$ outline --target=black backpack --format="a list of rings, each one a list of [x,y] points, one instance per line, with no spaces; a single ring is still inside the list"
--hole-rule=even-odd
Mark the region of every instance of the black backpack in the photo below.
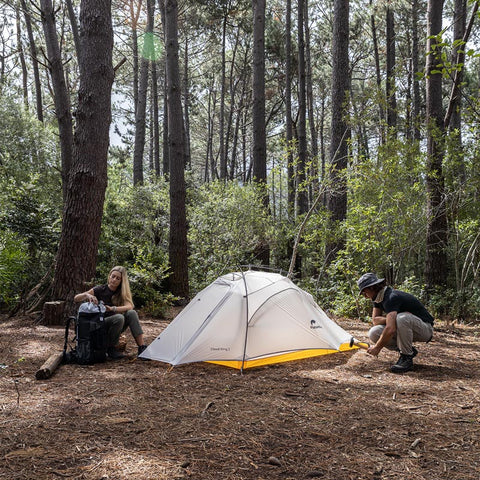
[[[102,303],[96,305],[85,301],[80,307],[76,317],[68,317],[65,330],[65,340],[63,354],[64,363],[75,363],[83,365],[90,365],[96,363],[100,363],[106,361],[107,345],[107,330],[104,318],[105,308]],[[76,345],[67,352],[70,325],[73,320],[75,327],[75,336],[73,340]]]

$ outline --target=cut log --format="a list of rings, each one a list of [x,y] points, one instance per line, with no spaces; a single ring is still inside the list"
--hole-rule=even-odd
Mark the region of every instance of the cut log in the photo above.
[[[37,380],[41,380],[50,378],[58,367],[62,362],[63,358],[63,353],[56,353],[51,355],[35,374]]]
[[[66,301],[52,301],[50,302],[45,302],[43,309],[43,325],[64,325],[64,317]]]

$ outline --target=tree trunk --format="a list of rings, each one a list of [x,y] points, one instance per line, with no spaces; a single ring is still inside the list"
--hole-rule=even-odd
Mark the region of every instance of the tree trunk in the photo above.
[[[419,51],[418,28],[418,0],[412,0],[412,66],[413,88],[413,110],[412,114],[413,136],[415,140],[420,141],[421,137],[420,126],[420,112],[421,108],[420,87],[420,83],[416,73],[419,71]]]
[[[153,140],[153,168],[155,172],[156,177],[160,177],[160,142],[159,119],[158,85],[157,62],[153,61],[151,65],[151,70],[152,82],[151,86],[152,90],[152,106],[153,112],[152,116],[153,126],[152,132]]]
[[[253,179],[262,189],[263,204],[268,208],[269,204],[269,196],[267,186],[266,132],[265,107],[265,20],[266,0],[253,0],[252,4],[253,8],[253,50],[252,54],[253,60],[253,89],[252,110],[253,144]],[[268,245],[258,245],[256,255],[259,262],[263,265],[269,265],[269,249]]]
[[[306,114],[306,76],[305,53],[304,26],[304,0],[298,0],[298,71],[298,119],[297,123],[298,145],[297,187],[298,214],[302,215],[308,211],[308,192],[306,184],[306,173],[308,161],[307,156]]]
[[[22,40],[21,23],[21,18],[20,11],[17,7],[15,10],[16,16],[16,22],[17,44],[18,52],[20,60],[22,75],[22,88],[24,103],[27,110],[29,108],[28,87],[28,74],[24,52],[23,44]]]
[[[134,102],[135,116],[136,118],[136,111],[138,103],[139,77],[139,70],[138,47],[138,33],[137,29],[139,16],[141,11],[143,0],[129,0],[130,19],[132,34],[132,49],[133,71],[133,96]]]
[[[225,151],[225,137],[224,133],[225,113],[225,94],[226,72],[226,35],[228,12],[227,8],[224,13],[224,16],[222,24],[222,40],[221,63],[220,92],[220,101],[219,124],[219,151],[220,173],[220,179],[225,180],[227,179],[227,163]]]
[[[41,122],[43,122],[43,109],[42,92],[38,62],[36,45],[32,27],[30,14],[25,0],[20,0],[22,9],[24,13],[26,27],[29,40],[30,52],[34,77],[36,99],[36,103],[37,119]]]
[[[78,59],[80,55],[80,42],[79,35],[77,18],[75,12],[72,2],[72,0],[66,0],[66,4],[72,30],[72,34],[74,41],[75,48]]]
[[[164,100],[163,109],[163,117],[162,121],[163,125],[162,146],[163,146],[162,163],[163,176],[167,179],[169,176],[170,160],[169,160],[168,131],[168,102],[167,100],[168,94],[166,76],[167,75],[166,68],[166,51],[164,52],[165,64],[164,75],[165,79],[164,84],[164,92],[163,96]],[[166,31],[165,8],[165,4],[164,0],[158,0],[158,5],[160,12],[161,22],[163,27],[164,37],[164,42],[166,45]]]
[[[165,28],[166,36],[167,60],[168,115],[169,135],[170,181],[170,229],[169,256],[171,271],[169,282],[170,289],[173,294],[183,299],[188,299],[189,294],[188,275],[186,205],[186,188],[184,174],[184,162],[185,156],[181,94],[181,87],[179,71],[178,22],[178,5],[176,0],[166,0]]]
[[[308,118],[308,124],[310,128],[311,154],[312,160],[311,162],[310,173],[312,188],[312,198],[316,198],[319,191],[318,163],[319,159],[318,150],[318,144],[315,114],[313,88],[313,81],[311,55],[311,50],[310,37],[308,0],[305,0],[305,15],[304,19],[305,35],[305,49],[306,71],[306,86]]]
[[[348,94],[350,87],[350,78],[348,53],[349,35],[349,0],[334,0],[334,17],[332,51],[333,57],[332,80],[332,111],[330,156],[331,168],[330,189],[327,201],[327,208],[330,214],[330,237],[327,241],[325,252],[326,265],[333,261],[336,254],[345,245],[345,238],[338,233],[339,224],[345,220],[347,208],[346,171],[348,163],[348,151],[349,129],[346,119],[348,112]]]
[[[54,92],[55,111],[58,124],[61,148],[62,181],[63,195],[64,201],[67,195],[67,189],[68,179],[72,161],[73,135],[71,110],[70,101],[67,89],[60,49],[56,28],[52,0],[41,0],[42,19],[48,58],[49,69],[51,74]]]
[[[443,167],[442,166],[444,155],[442,93],[442,73],[438,71],[436,66],[441,62],[441,47],[438,43],[436,37],[441,31],[442,25],[443,0],[429,0],[427,15],[427,47],[426,74],[426,115],[427,137],[427,176],[426,180],[428,221],[427,228],[425,268],[425,279],[427,291],[431,292],[436,287],[446,285],[447,275],[447,257],[446,253],[447,239],[447,224],[445,200]]]
[[[191,169],[190,125],[190,96],[189,73],[189,50],[188,35],[186,34],[185,42],[184,63],[184,73],[183,77],[184,93],[184,116],[185,120],[184,124],[185,146],[185,168]]]
[[[265,0],[253,0],[254,29],[253,30],[253,92],[252,113],[253,135],[253,171],[254,181],[265,186],[267,177],[266,168],[266,137],[265,114],[265,61],[264,46],[265,34],[264,30],[265,26]],[[268,195],[264,194],[265,204],[268,205]]]
[[[377,35],[377,31],[375,19],[373,12],[370,18],[372,35],[374,57],[375,59],[376,82],[379,94],[381,91],[381,85],[382,81],[381,78],[380,59],[378,45]],[[385,141],[384,126],[384,111],[381,100],[379,103],[379,118],[378,125],[379,123],[380,144],[383,144]],[[370,7],[372,7],[372,0],[370,0]]]
[[[396,53],[395,48],[395,30],[394,13],[389,3],[388,5],[386,15],[386,43],[387,47],[386,60],[387,67],[386,74],[386,88],[387,110],[387,117],[388,135],[391,139],[396,137],[397,121],[397,108],[396,97],[395,74]]]
[[[286,4],[285,43],[285,83],[286,131],[287,165],[287,184],[288,190],[287,195],[289,216],[293,217],[295,210],[295,174],[293,157],[293,133],[292,110],[292,67],[291,60],[292,56],[291,35],[291,0],[287,0]]]
[[[111,12],[111,0],[82,0],[80,10],[80,31],[81,53],[79,60],[80,83],[79,87],[73,162],[71,169],[63,215],[62,231],[57,253],[52,293],[52,298],[56,300],[72,300],[75,293],[85,288],[85,282],[94,278],[107,178],[107,159],[109,144],[109,131],[111,120],[111,92],[114,75],[112,63],[113,35]]]
[[[146,111],[147,101],[148,81],[149,65],[151,60],[154,60],[154,43],[153,39],[154,19],[154,0],[147,0],[147,22],[144,36],[143,37],[142,56],[140,64],[140,71],[137,104],[135,111],[135,137],[133,163],[133,177],[134,185],[142,184],[144,180],[144,167],[143,162],[144,158],[146,127]]]

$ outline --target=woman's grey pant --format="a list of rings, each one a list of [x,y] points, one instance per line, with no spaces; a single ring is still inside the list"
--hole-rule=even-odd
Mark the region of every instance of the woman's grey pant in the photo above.
[[[138,313],[134,310],[129,310],[123,314],[119,313],[106,317],[105,320],[107,327],[107,341],[108,347],[114,347],[118,343],[120,335],[129,327],[134,338],[138,337],[140,335],[144,333],[139,322]]]
[[[412,355],[413,353],[412,344],[415,342],[429,342],[433,335],[433,326],[423,321],[418,317],[408,312],[397,313],[396,324],[396,333],[385,347],[391,350],[398,350],[401,354]],[[386,325],[376,325],[369,330],[368,335],[372,342],[376,343],[380,337]]]

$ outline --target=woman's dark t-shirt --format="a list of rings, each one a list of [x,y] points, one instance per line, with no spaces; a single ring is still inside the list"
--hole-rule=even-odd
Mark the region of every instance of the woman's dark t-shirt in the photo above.
[[[93,288],[94,295],[98,300],[103,302],[107,306],[113,306],[113,299],[112,299],[116,292],[109,289],[108,285],[104,284],[106,285],[97,286]],[[106,317],[114,314],[112,312],[106,312],[105,315]]]

